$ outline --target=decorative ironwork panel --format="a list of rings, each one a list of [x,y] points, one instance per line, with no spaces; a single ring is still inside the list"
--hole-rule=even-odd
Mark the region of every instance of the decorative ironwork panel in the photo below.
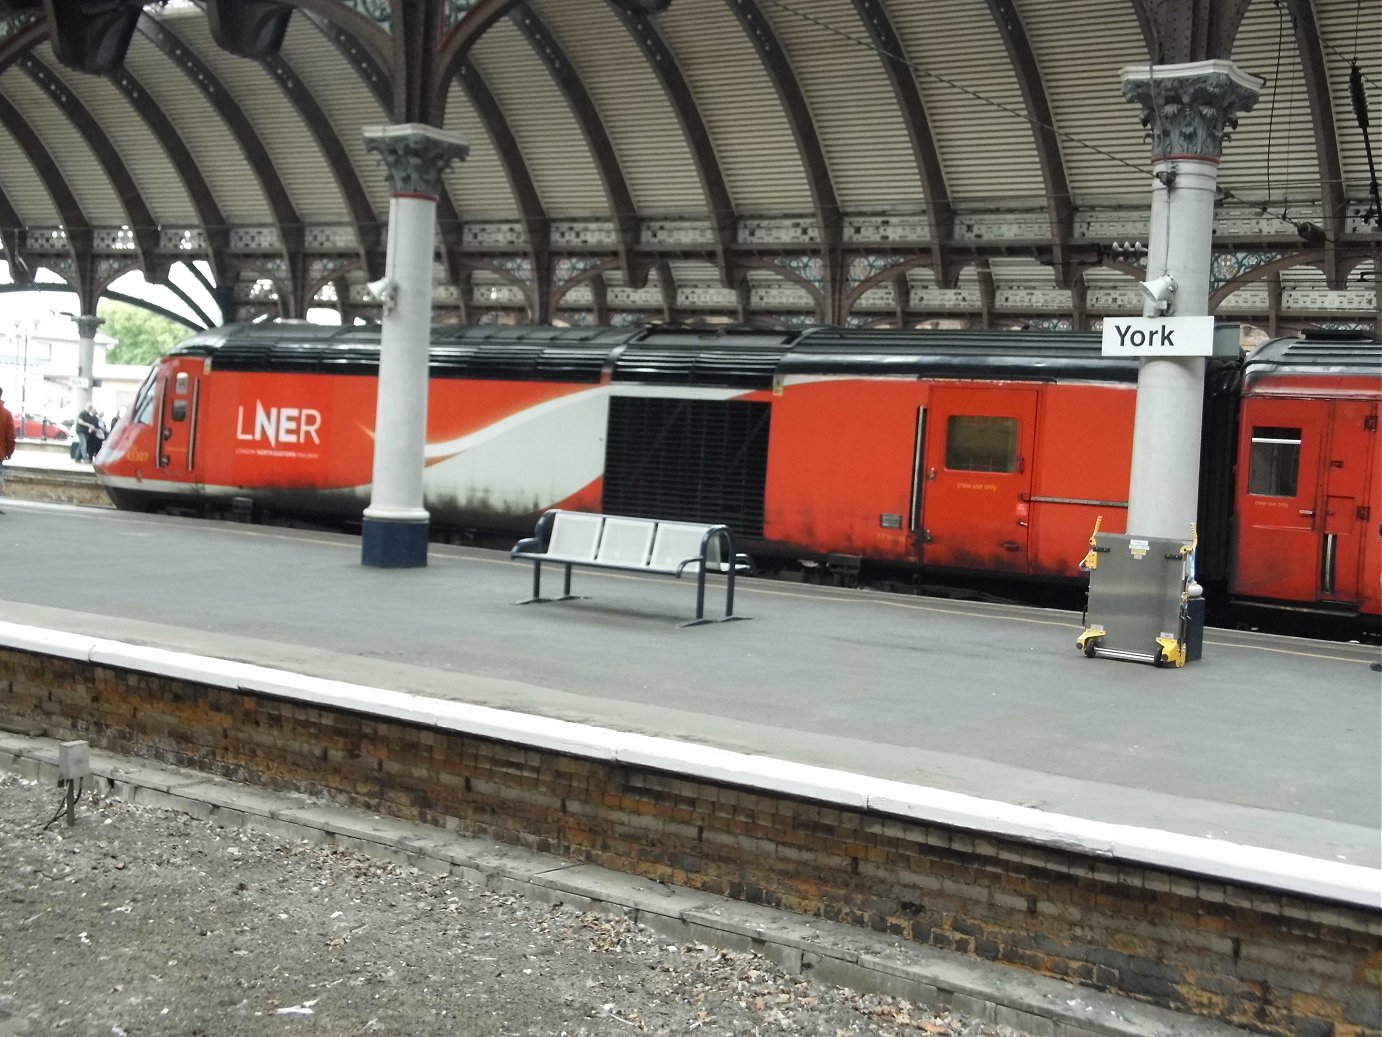
[[[4,40],[23,28],[31,22],[39,19],[41,15],[37,13],[15,13],[11,14],[0,15],[0,41]]]
[[[1215,309],[1216,317],[1238,313],[1267,313],[1270,307],[1268,291],[1264,283],[1259,282],[1245,286],[1229,294]]]
[[[352,252],[358,248],[358,240],[353,225],[313,225],[305,228],[305,247],[310,250]]]
[[[317,258],[310,262],[308,268],[308,281],[317,282],[328,280],[333,277],[336,273],[350,265],[348,261],[334,258]]]
[[[525,256],[511,256],[507,257],[496,257],[493,261],[493,265],[511,274],[524,284],[529,284],[533,281],[531,260]]]
[[[883,255],[863,255],[851,258],[848,268],[848,283],[852,286],[857,285],[882,272],[898,264],[895,257]]]
[[[473,286],[471,294],[471,301],[478,306],[527,307],[528,301],[524,292],[516,286],[510,285],[487,285],[485,286]]]
[[[850,215],[845,218],[843,226],[843,239],[846,244],[862,244],[892,242],[908,244],[929,244],[931,237],[928,217],[924,214],[901,216],[873,215]]]
[[[340,300],[334,281],[327,281],[320,286],[314,295],[311,301],[317,303],[327,306],[336,306]]]
[[[798,287],[790,285],[768,287],[753,287],[750,292],[750,307],[755,310],[782,308],[799,309],[808,309],[815,313],[815,302],[807,292]]]
[[[649,320],[648,314],[639,312],[625,311],[616,311],[609,314],[609,324],[618,327],[628,327],[642,325]]]
[[[1044,211],[1023,213],[1019,212],[999,213],[965,214],[957,217],[955,223],[955,236],[957,241],[1002,240],[1025,240],[1048,241],[1051,236],[1050,216]]]
[[[1106,242],[1111,240],[1117,242],[1125,240],[1138,241],[1145,240],[1149,234],[1149,218],[1147,209],[1137,210],[1099,210],[1081,212],[1076,215],[1073,227],[1074,239],[1079,240]]]
[[[1221,253],[1214,255],[1211,262],[1211,291],[1217,291],[1225,285],[1268,263],[1284,258],[1288,253],[1277,251],[1254,251],[1249,252]]]
[[[1112,314],[1141,315],[1144,295],[1139,287],[1133,286],[1090,289],[1086,298],[1086,312],[1099,312]]]
[[[689,220],[646,220],[641,223],[640,235],[642,242],[650,246],[712,246],[717,243],[714,229],[708,222]]]
[[[138,269],[138,264],[126,257],[104,257],[97,262],[95,271],[98,281],[103,284],[108,284],[119,276],[128,271]]]
[[[1027,321],[1027,327],[1032,330],[1049,331],[1073,331],[1073,321],[1066,317],[1050,317],[1036,316]]]
[[[613,223],[602,221],[586,221],[582,222],[552,222],[550,240],[553,248],[589,246],[611,247],[618,244],[618,235]]]
[[[824,264],[818,256],[789,255],[783,257],[778,261],[781,266],[793,272],[819,289],[824,290],[825,282]]]
[[[449,303],[458,304],[463,300],[462,291],[455,285],[449,283],[433,284],[432,294],[434,303]]]
[[[594,315],[590,310],[570,309],[562,309],[557,312],[556,316],[557,320],[562,321],[572,326],[592,326],[594,322]]]
[[[1071,308],[1070,291],[1053,288],[1019,287],[1002,287],[995,292],[994,303],[995,309],[1004,311],[1045,312],[1068,312]]]
[[[352,8],[376,22],[387,31],[391,31],[391,11],[390,0],[340,0],[344,5]]]
[[[282,242],[277,228],[272,226],[235,227],[231,232],[230,247],[232,251],[254,252],[259,251],[276,251],[282,248]]]
[[[678,287],[676,295],[677,308],[692,309],[723,309],[732,310],[737,307],[737,297],[735,292],[731,289],[707,285]]]
[[[960,311],[978,311],[983,307],[979,290],[975,288],[959,288],[951,289],[930,287],[911,290],[910,310],[947,312]]]
[[[1322,217],[1316,204],[1293,204],[1289,221],[1276,214],[1264,214],[1259,209],[1239,208],[1221,208],[1215,214],[1214,233],[1220,237],[1285,237],[1291,240],[1298,240],[1295,223],[1306,221],[1319,223]]]
[[[868,310],[873,311],[891,310],[895,308],[897,300],[895,292],[891,284],[883,284],[870,289],[858,298],[853,304],[852,311]]]
[[[641,308],[661,309],[662,305],[662,295],[660,287],[654,286],[637,289],[625,286],[610,286],[607,290],[607,301],[610,307]]]
[[[1284,289],[1282,295],[1281,312],[1314,313],[1377,313],[1377,296],[1375,290],[1358,292],[1344,291],[1330,291],[1315,289]]]
[[[206,250],[205,233],[201,229],[165,227],[161,229],[159,246],[160,250],[186,252],[191,251],[202,252]]]
[[[462,243],[466,248],[518,247],[527,247],[529,243],[526,231],[521,223],[466,223],[462,229]]]
[[[554,265],[553,278],[555,284],[560,285],[584,273],[598,264],[599,260],[588,257],[564,257],[557,260]]]
[[[813,217],[783,219],[741,219],[738,229],[737,242],[747,245],[785,245],[818,244],[820,240],[819,225]]]
[[[589,306],[593,305],[593,296],[589,283],[584,283],[574,287],[562,296],[561,305],[572,307]]]
[[[98,228],[93,231],[93,248],[98,251],[134,251],[137,247],[134,232],[128,227],[117,228]]]

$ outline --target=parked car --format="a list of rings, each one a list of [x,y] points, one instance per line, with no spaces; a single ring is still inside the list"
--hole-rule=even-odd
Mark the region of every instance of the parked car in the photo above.
[[[18,436],[23,439],[65,442],[70,438],[69,429],[62,423],[46,416],[33,413],[25,413],[16,420]]]

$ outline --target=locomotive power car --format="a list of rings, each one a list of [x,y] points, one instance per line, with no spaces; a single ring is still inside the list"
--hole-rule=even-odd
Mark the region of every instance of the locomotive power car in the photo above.
[[[543,510],[556,507],[726,524],[758,560],[1075,584],[1094,522],[1110,533],[1125,530],[1137,371],[1135,361],[1102,357],[1098,334],[816,328],[797,331],[481,326],[437,326],[432,337],[424,485],[433,527],[523,535]],[[1197,577],[1215,597],[1376,619],[1382,614],[1378,409],[1382,393],[1382,338],[1335,332],[1271,340],[1246,357],[1209,360],[1203,410],[1184,419],[1203,423]],[[95,462],[100,479],[118,507],[144,510],[253,511],[318,520],[357,520],[369,501],[379,346],[378,327],[326,328],[295,321],[223,327],[195,336],[158,362]]]

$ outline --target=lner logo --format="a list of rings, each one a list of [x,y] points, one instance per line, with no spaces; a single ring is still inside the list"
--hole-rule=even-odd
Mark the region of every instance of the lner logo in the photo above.
[[[246,407],[238,407],[236,436],[237,440],[267,442],[273,447],[285,444],[313,443],[320,445],[319,431],[322,421],[320,411],[310,408],[284,407],[265,407],[261,401],[256,401],[253,416],[247,421]]]

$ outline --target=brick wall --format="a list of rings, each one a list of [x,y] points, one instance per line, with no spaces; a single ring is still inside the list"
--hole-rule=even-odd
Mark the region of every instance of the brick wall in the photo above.
[[[1264,1032],[1295,1037],[1382,1036],[1382,912],[1344,906],[776,795],[250,694],[0,648],[0,715],[41,723],[52,737],[80,737],[105,750],[186,766],[270,787],[329,794],[336,801],[757,903],[865,927]]]

